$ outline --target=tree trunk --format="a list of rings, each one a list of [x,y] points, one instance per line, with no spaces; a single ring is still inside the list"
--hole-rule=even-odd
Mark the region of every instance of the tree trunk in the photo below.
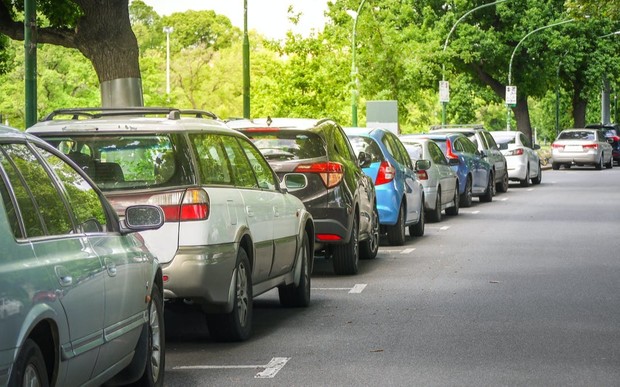
[[[535,139],[532,138],[532,131],[530,118],[529,113],[529,108],[527,98],[521,99],[517,97],[517,106],[512,109],[516,119],[517,123],[517,130],[523,133],[530,139],[531,139],[533,143]]]
[[[586,113],[587,101],[580,97],[581,91],[576,89],[574,90],[572,101],[573,115],[574,127],[579,128],[583,128],[586,124]]]

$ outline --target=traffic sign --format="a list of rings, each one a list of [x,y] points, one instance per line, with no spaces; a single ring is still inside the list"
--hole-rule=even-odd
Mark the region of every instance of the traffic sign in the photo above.
[[[447,81],[440,81],[439,84],[439,98],[441,103],[445,103],[449,102],[450,98],[449,86],[449,82]]]
[[[517,87],[515,86],[506,86],[506,104],[512,106],[517,104]]]

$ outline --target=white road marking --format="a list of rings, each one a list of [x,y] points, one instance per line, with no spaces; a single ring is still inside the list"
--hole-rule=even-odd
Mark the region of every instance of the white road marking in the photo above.
[[[534,190],[533,188],[526,189],[528,190],[526,191],[530,192]]]
[[[402,254],[408,254],[414,251],[416,249],[414,248],[407,248],[409,249],[405,249],[400,252]]]
[[[179,366],[173,367],[173,369],[186,370],[198,370],[221,369],[265,369],[254,376],[256,378],[273,378],[284,366],[291,358],[285,357],[275,357],[266,365],[222,365],[218,366],[212,365],[184,366]]]
[[[351,293],[360,293],[364,290],[367,285],[368,284],[357,284],[348,292]]]
[[[440,230],[444,231],[449,229],[451,227],[449,226],[443,226],[439,228],[441,229]]]
[[[381,249],[378,251],[388,253],[399,253],[402,251],[400,250],[391,250]]]
[[[506,201],[509,199],[507,198],[504,198],[500,199],[500,201]]]
[[[477,214],[481,212],[478,210],[474,211],[472,211],[471,214]]]

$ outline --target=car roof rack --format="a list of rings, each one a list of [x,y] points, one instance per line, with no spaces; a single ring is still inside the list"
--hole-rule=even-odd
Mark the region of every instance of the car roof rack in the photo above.
[[[124,107],[122,108],[71,108],[55,110],[44,117],[41,121],[51,121],[59,116],[63,116],[70,115],[72,120],[89,119],[93,119],[116,116],[136,116],[159,115],[166,115],[169,120],[178,120],[183,116],[192,116],[195,118],[208,118],[216,120],[220,120],[218,116],[213,113],[208,111],[189,109],[182,109],[159,107]]]
[[[434,125],[430,127],[430,130],[447,129],[465,128],[478,129],[484,129],[484,125],[482,124],[446,124],[442,125]]]

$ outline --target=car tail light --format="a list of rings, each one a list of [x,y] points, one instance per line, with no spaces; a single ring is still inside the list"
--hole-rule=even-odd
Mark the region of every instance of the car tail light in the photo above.
[[[617,142],[620,141],[620,137],[618,136],[612,136],[609,138],[611,138],[613,142]]]
[[[331,241],[339,241],[343,239],[338,235],[334,234],[316,234],[315,236],[318,241],[322,241],[326,242]]]
[[[378,172],[375,183],[375,185],[380,185],[388,183],[392,181],[395,177],[396,169],[386,160],[382,161],[379,167]]]
[[[552,148],[563,150],[565,147],[565,145],[553,143],[552,146]]]
[[[516,148],[518,149],[513,149],[507,152],[506,155],[507,156],[517,156],[522,155],[524,154],[524,150],[521,148]]]
[[[446,139],[446,157],[449,159],[459,159],[458,155],[457,155],[454,153],[453,153],[450,139]]]
[[[429,177],[427,171],[425,170],[420,170],[416,171],[417,176],[419,180],[428,180]]]
[[[344,174],[344,168],[342,164],[334,162],[320,162],[322,163],[304,164],[300,164],[295,168],[295,172],[304,173],[315,173],[319,174],[323,182],[327,188],[331,188],[336,186],[342,181]]]
[[[598,144],[594,143],[595,144],[583,144],[582,147],[584,149],[595,149],[595,151],[598,147]]]
[[[209,198],[207,193],[201,188],[190,188],[185,191],[181,191],[172,193],[155,195],[149,200],[149,204],[155,204],[160,206],[164,212],[166,222],[192,221],[195,220],[206,220],[209,216]]]

